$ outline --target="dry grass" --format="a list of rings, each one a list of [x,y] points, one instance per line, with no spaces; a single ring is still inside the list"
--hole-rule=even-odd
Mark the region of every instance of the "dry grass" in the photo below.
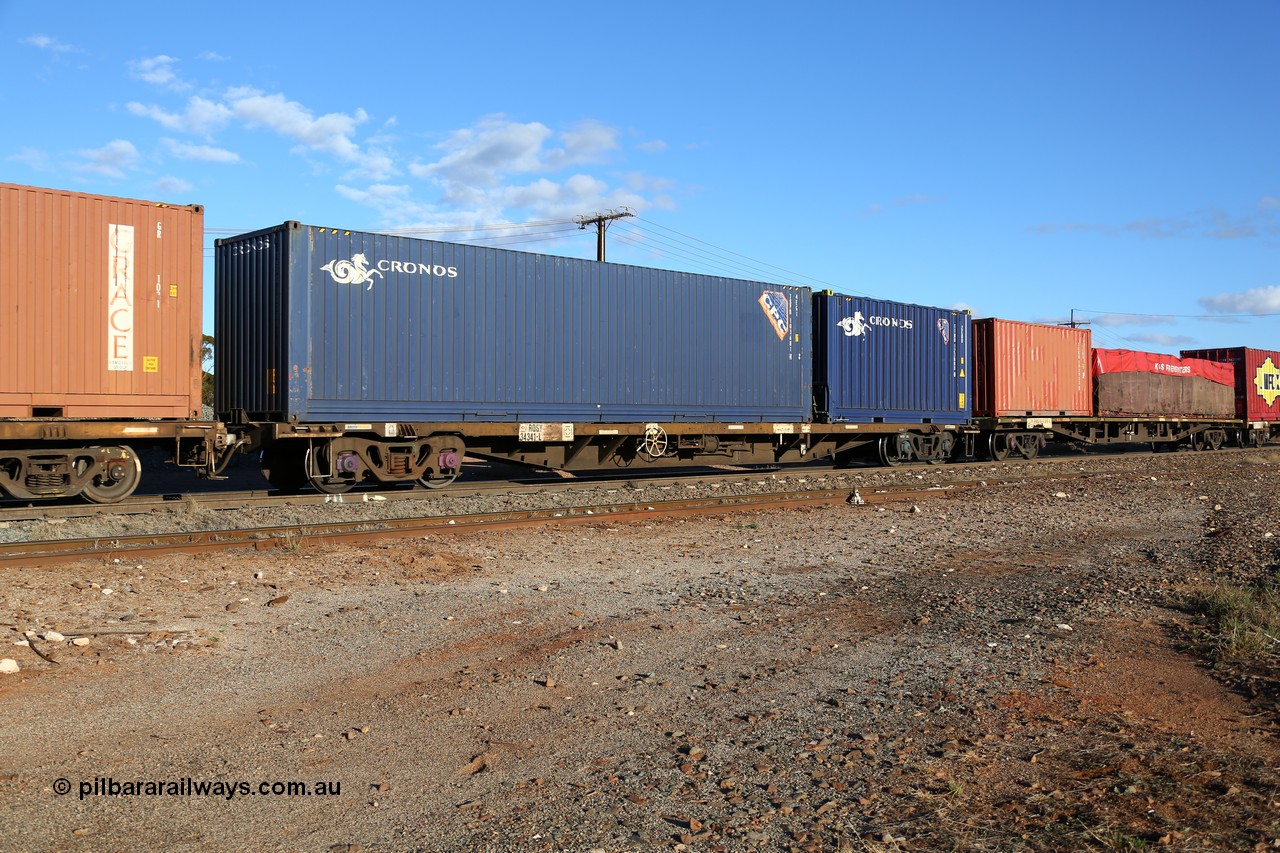
[[[1244,674],[1255,686],[1251,692],[1275,691],[1280,684],[1280,582],[1273,576],[1247,586],[1225,584],[1195,588],[1185,592],[1176,603],[1179,608],[1195,616],[1199,623],[1193,642],[1217,668]]]

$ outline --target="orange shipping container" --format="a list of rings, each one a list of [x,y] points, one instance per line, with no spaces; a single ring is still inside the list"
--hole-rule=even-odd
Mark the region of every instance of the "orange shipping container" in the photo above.
[[[198,418],[201,411],[201,344],[203,207],[183,206],[0,183],[0,416],[14,418],[47,417],[90,418]]]
[[[1091,337],[1089,330],[987,318],[973,322],[974,356],[974,417],[1061,416],[1088,416],[1092,414]]]

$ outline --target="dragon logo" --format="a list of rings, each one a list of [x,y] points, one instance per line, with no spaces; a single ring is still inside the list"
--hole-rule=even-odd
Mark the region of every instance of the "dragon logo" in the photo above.
[[[381,271],[369,268],[367,256],[362,253],[353,255],[351,260],[334,260],[324,265],[320,268],[329,273],[337,284],[352,284],[356,285],[367,284],[366,290],[372,290],[374,276],[385,277]]]
[[[1258,368],[1255,375],[1254,384],[1258,393],[1265,401],[1268,406],[1272,406],[1280,396],[1280,367],[1279,369],[1269,356]]]
[[[868,328],[868,324],[865,320],[861,311],[855,311],[852,317],[846,317],[837,322],[838,326],[843,329],[844,333],[847,337],[856,337],[863,336]]]
[[[936,324],[943,341],[944,347],[950,344],[950,325],[948,319],[944,318],[939,318]]]

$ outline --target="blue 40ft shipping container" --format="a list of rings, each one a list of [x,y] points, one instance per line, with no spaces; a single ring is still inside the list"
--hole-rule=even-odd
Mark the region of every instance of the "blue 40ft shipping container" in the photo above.
[[[971,410],[970,367],[971,316],[968,312],[841,295],[828,292],[814,295],[815,349],[815,394],[818,420],[837,422],[932,423],[959,424],[969,420]]]
[[[811,292],[804,288],[369,233],[288,224],[216,242],[216,409],[225,418],[242,411],[251,419],[309,422],[364,421],[808,421],[811,407]]]

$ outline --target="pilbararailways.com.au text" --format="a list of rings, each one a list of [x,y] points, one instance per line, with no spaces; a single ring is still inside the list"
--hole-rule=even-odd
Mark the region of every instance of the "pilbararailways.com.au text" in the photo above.
[[[118,780],[112,777],[96,777],[91,780],[81,780],[78,784],[78,795],[81,800],[91,797],[219,797],[230,801],[236,797],[269,796],[282,797],[341,796],[341,781],[264,781],[260,782],[213,780],[196,780],[189,777],[173,780],[138,779]],[[63,777],[54,781],[53,789],[56,794],[63,795],[70,793],[73,787],[71,781]]]

